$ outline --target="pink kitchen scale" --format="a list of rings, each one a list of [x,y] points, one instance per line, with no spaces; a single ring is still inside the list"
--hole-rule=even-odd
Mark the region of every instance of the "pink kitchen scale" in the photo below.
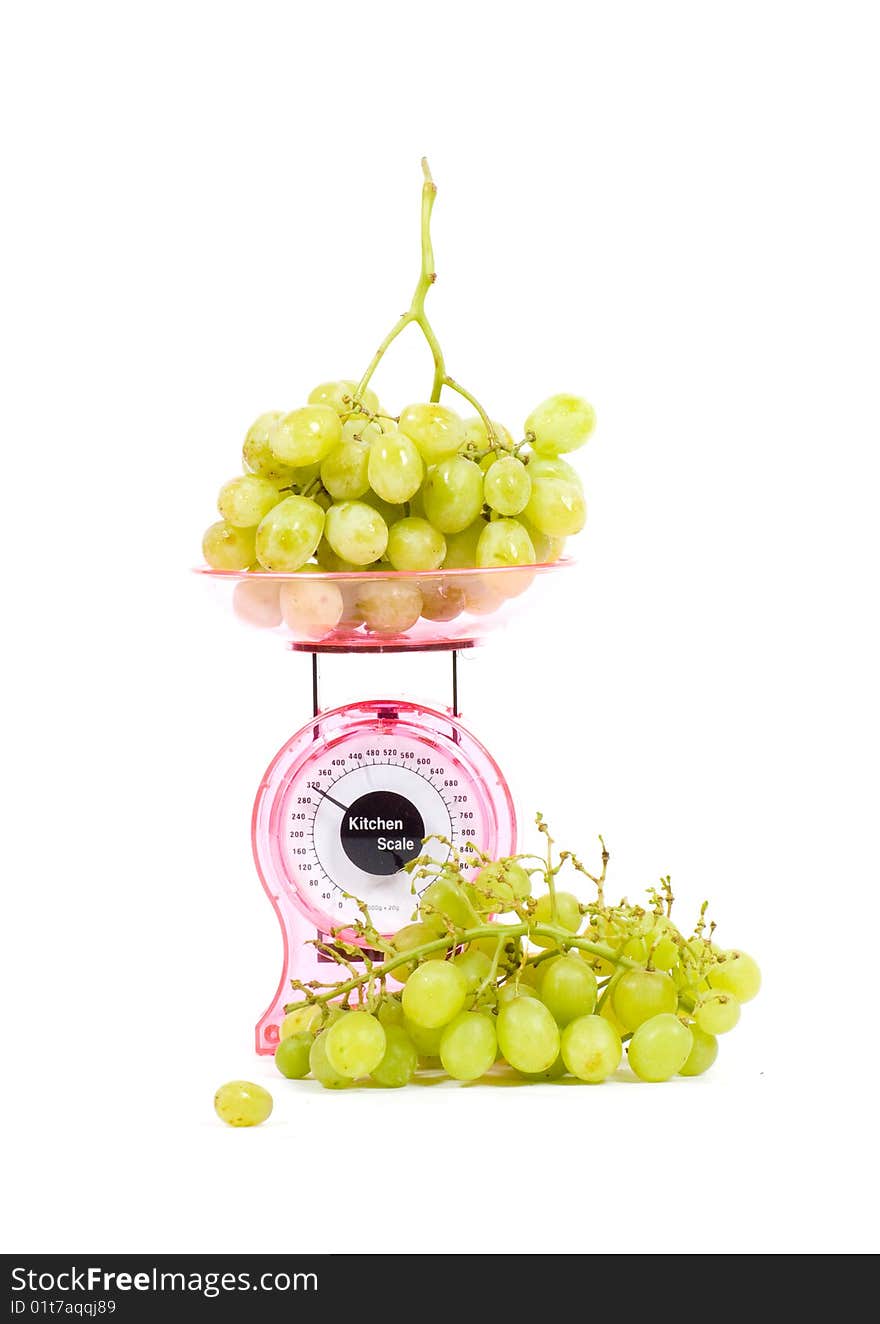
[[[324,579],[354,598],[365,581],[417,582],[436,619],[421,618],[409,629],[394,635],[369,633],[352,613],[350,621],[325,634],[299,616],[292,624],[275,604],[285,584],[306,576],[201,570],[214,582],[232,588],[235,613],[248,623],[282,635],[294,651],[312,654],[312,716],[283,744],[262,777],[252,813],[252,844],[257,870],[280,923],[285,951],[277,991],[256,1026],[256,1052],[271,1055],[277,1046],[284,1005],[295,999],[289,981],[321,980],[330,958],[315,948],[314,939],[330,945],[359,915],[357,901],[366,903],[376,926],[389,937],[412,919],[416,901],[406,864],[425,852],[424,839],[440,835],[460,848],[470,841],[493,859],[515,853],[516,816],[509,788],[495,759],[459,719],[459,651],[472,648],[508,619],[525,590],[571,562],[564,560],[546,565],[490,569],[307,575],[310,585]],[[447,651],[451,661],[451,704],[437,707],[391,697],[358,701],[322,711],[319,660],[325,654],[394,653],[409,651]],[[448,849],[433,841],[427,852],[441,864]]]

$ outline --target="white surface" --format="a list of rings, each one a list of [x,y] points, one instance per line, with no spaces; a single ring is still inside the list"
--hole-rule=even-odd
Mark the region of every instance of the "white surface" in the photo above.
[[[877,524],[878,90],[871,4],[545,4],[526,17],[507,4],[446,4],[442,15],[378,0],[373,5],[41,4],[8,10],[0,43],[0,98],[7,130],[2,221],[6,575],[4,1013],[4,1250],[875,1251],[876,1100]],[[249,421],[265,408],[293,407],[318,380],[357,372],[409,297],[417,263],[418,157],[428,151],[437,180],[435,321],[453,372],[513,426],[550,391],[580,389],[596,403],[600,429],[581,460],[591,512],[571,616],[495,643],[465,668],[465,712],[510,776],[523,815],[542,808],[560,839],[588,857],[600,830],[611,844],[613,888],[633,893],[668,870],[687,912],[709,895],[721,939],[755,952],[766,982],[709,1078],[661,1087],[424,1088],[337,1096],[277,1081],[274,1118],[259,1132],[229,1132],[212,1118],[215,1085],[238,1075],[273,1080],[271,1064],[251,1058],[251,1026],[275,987],[280,942],[250,861],[249,812],[261,770],[308,711],[307,665],[213,610],[204,587],[186,574]],[[398,406],[427,390],[428,360],[415,335],[377,382]]]

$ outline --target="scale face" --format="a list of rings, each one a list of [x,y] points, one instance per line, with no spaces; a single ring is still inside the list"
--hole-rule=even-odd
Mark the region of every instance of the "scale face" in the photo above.
[[[280,919],[285,938],[285,965],[276,997],[257,1027],[257,1051],[273,1052],[284,1003],[292,1000],[289,979],[321,978],[321,957],[307,939],[319,937],[328,942],[359,917],[357,899],[367,904],[377,928],[388,937],[411,920],[418,900],[405,864],[425,852],[441,863],[449,852],[439,841],[423,846],[423,838],[439,834],[460,848],[470,842],[493,858],[514,853],[516,829],[515,814],[508,786],[489,752],[449,713],[398,700],[372,700],[319,713],[286,743],[265,773],[253,811],[253,846],[258,872]]]

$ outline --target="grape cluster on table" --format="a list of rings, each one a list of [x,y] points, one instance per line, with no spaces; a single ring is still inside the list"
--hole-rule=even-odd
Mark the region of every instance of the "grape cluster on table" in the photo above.
[[[518,443],[504,426],[476,416],[467,420],[440,403],[414,403],[394,417],[383,412],[375,393],[344,380],[318,385],[302,408],[262,415],[248,431],[243,448],[244,472],[222,486],[217,504],[222,518],[208,528],[203,539],[203,557],[214,570],[294,576],[279,585],[263,578],[237,585],[236,609],[255,624],[287,626],[314,638],[351,623],[377,633],[399,633],[419,620],[446,621],[465,611],[486,615],[525,585],[486,578],[459,587],[441,576],[432,581],[395,573],[524,566],[552,562],[562,555],[566,539],[584,527],[586,508],[581,479],[563,456],[585,444],[595,425],[594,409],[583,399],[565,394],[553,395],[530,414]],[[344,583],[305,578],[320,571],[342,574],[381,570],[382,577],[364,580],[347,593]]]

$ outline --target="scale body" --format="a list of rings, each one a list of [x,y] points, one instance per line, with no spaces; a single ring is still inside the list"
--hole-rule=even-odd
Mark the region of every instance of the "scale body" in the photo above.
[[[330,981],[339,968],[314,942],[332,946],[335,935],[357,942],[348,926],[361,917],[357,901],[366,902],[376,928],[388,938],[413,919],[423,881],[415,881],[403,866],[426,851],[422,839],[439,835],[460,849],[470,843],[493,859],[515,853],[517,821],[509,788],[492,756],[461,722],[458,710],[457,651],[451,648],[453,703],[446,709],[398,699],[373,699],[320,710],[317,656],[321,646],[293,645],[313,655],[313,717],[281,747],[262,778],[253,810],[252,843],[257,870],[280,923],[285,951],[278,989],[256,1027],[256,1052],[269,1055],[277,1046],[284,1005],[295,999],[289,981]],[[433,841],[426,850],[440,864],[450,848]]]

